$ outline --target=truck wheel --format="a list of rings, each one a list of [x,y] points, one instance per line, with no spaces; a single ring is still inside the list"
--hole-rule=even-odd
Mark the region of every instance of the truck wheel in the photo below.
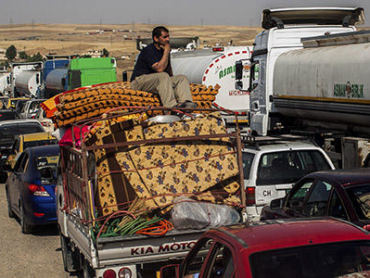
[[[24,211],[23,205],[20,205],[20,218],[21,232],[24,234],[28,234],[32,232],[32,226],[26,223],[26,219],[25,219],[26,217]]]
[[[7,206],[8,214],[9,218],[14,218],[15,216],[15,215],[11,207],[10,199],[9,194],[7,189],[6,191],[7,202]]]
[[[83,276],[81,277],[86,278],[94,278],[95,276],[95,272],[91,266],[90,265],[88,261],[84,258],[82,258],[82,272]]]
[[[70,240],[61,234],[60,235],[60,239],[62,252],[62,256],[64,268],[66,272],[74,272],[77,270],[76,267],[75,262],[78,261],[74,258],[76,257],[75,252],[72,251],[70,245]]]

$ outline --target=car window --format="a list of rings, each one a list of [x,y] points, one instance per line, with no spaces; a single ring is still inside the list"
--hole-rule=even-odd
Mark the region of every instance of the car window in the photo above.
[[[51,167],[56,169],[56,167],[58,162],[59,156],[57,155],[50,155],[48,156],[40,156],[35,158],[35,163],[37,170],[39,170],[46,167]]]
[[[327,208],[331,190],[332,189],[332,185],[326,182],[318,180],[314,186],[313,190],[310,191],[310,194],[306,202],[302,213],[309,216],[322,216],[326,215]]]
[[[17,170],[17,172],[24,172],[28,164],[28,155],[29,154],[25,153],[22,159],[22,161],[21,161]]]
[[[211,263],[209,267],[209,272],[208,277],[217,278],[229,278],[234,277],[234,263],[232,253],[229,248],[228,248],[224,245],[220,243],[217,243],[214,249],[213,249],[211,257],[210,256]]]
[[[308,278],[317,277],[335,277],[367,270],[370,269],[369,257],[370,253],[370,241],[347,241],[327,244],[309,245],[302,247],[281,249],[255,253],[250,256],[251,270],[254,278],[266,278],[275,277],[279,278],[292,277]],[[353,278],[358,276],[349,276]]]
[[[361,219],[370,219],[370,184],[366,184],[366,185],[357,186],[353,186],[348,188],[346,188],[346,193],[347,192],[350,198],[358,216]]]
[[[19,128],[22,132],[22,134],[35,133],[39,132],[43,132],[44,131],[42,127],[37,123],[28,123],[26,124],[18,124]]]
[[[213,239],[207,238],[203,238],[191,252],[187,261],[185,261],[183,270],[185,275],[200,273],[204,262],[207,255],[213,242]]]
[[[31,147],[39,146],[48,145],[56,144],[57,142],[57,140],[55,139],[48,139],[46,140],[41,140],[33,141],[29,141],[24,143],[24,149]]]
[[[40,102],[32,102],[28,110],[30,114],[31,113],[37,112],[35,111],[38,110],[39,105],[40,107]]]
[[[1,140],[14,139],[14,135],[20,134],[19,133],[17,126],[11,125],[4,125],[0,127],[0,138]]]
[[[27,107],[28,107],[27,103],[26,101],[25,105],[22,106],[21,113],[25,113]]]
[[[251,153],[243,152],[242,157],[243,169],[244,179],[249,179],[250,172],[252,163],[255,155]]]
[[[16,161],[16,162],[13,169],[15,173],[16,172],[19,172],[20,167],[24,158],[26,154],[27,153],[21,153],[17,160]]]
[[[14,151],[15,152],[19,152],[20,142],[19,136],[15,141],[12,148]]]
[[[320,170],[331,170],[330,166],[321,152],[314,150],[308,151],[288,151],[268,153],[262,155],[259,163],[257,177],[257,185],[283,184],[296,182],[304,176],[312,172]]]
[[[301,185],[297,185],[291,192],[288,197],[287,200],[286,206],[290,208],[299,213],[302,213],[303,208],[304,200],[308,194],[308,193],[313,185],[314,181],[312,180],[306,180],[301,183]]]
[[[339,195],[335,189],[333,189],[333,191],[329,206],[328,215],[331,216],[342,219],[349,220],[345,210],[345,208],[341,199]]]

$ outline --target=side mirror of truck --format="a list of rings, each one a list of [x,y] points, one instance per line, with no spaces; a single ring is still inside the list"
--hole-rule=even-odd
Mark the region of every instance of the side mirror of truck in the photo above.
[[[180,269],[180,265],[178,264],[173,264],[175,265],[170,265],[163,267],[160,269],[160,273],[159,277],[162,278],[179,278]]]
[[[236,62],[235,67],[236,65],[235,75],[235,79],[237,80],[241,80],[243,77],[243,64],[241,60],[237,61]]]
[[[243,64],[241,60],[237,61],[236,62],[235,67],[236,65],[235,78],[236,80],[235,85],[235,89],[238,90],[242,90],[243,86],[243,81],[241,80],[243,77]]]

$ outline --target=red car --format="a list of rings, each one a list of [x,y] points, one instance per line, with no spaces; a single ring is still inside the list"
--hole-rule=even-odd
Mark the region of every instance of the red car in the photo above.
[[[227,278],[250,277],[262,278],[299,277],[307,278],[336,277],[360,272],[367,273],[370,269],[370,236],[368,232],[357,226],[345,221],[331,218],[297,219],[273,220],[248,224],[241,224],[209,230],[199,240],[189,253],[181,265],[168,266],[161,269],[161,277],[221,277]]]

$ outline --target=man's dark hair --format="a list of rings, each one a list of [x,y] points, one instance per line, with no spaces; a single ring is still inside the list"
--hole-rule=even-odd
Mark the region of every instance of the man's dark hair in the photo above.
[[[154,42],[154,37],[160,37],[162,34],[162,32],[166,32],[169,33],[169,31],[166,27],[162,26],[158,26],[154,28],[152,32],[152,38]]]

